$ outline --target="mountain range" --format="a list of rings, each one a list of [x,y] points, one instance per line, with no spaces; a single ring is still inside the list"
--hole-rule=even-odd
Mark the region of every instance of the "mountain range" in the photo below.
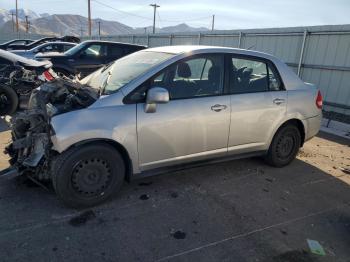
[[[86,36],[87,34],[88,18],[83,16],[71,14],[40,14],[28,9],[18,9],[19,27],[20,31],[26,31],[25,22],[25,17],[28,16],[30,23],[30,33],[45,35],[65,35]],[[92,35],[98,35],[98,25],[100,22],[101,31],[101,35],[135,34],[150,33],[152,32],[152,26],[147,26],[143,28],[134,28],[118,22],[116,21],[109,21],[98,18],[96,19],[92,19]],[[156,28],[156,33],[196,32],[194,31],[206,31],[209,29],[204,27],[195,28],[184,23],[173,26],[160,28]],[[11,13],[15,13],[15,10],[10,10],[0,9],[0,33],[9,33],[13,32],[13,26]]]

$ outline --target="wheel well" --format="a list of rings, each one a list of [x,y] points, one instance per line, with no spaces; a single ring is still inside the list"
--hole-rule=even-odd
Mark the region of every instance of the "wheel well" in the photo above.
[[[305,130],[304,125],[301,120],[297,119],[291,119],[287,121],[280,127],[290,124],[295,125],[298,129],[300,133],[301,137],[301,144],[300,146],[302,147],[304,143],[305,139]]]
[[[99,143],[104,143],[108,144],[117,150],[121,155],[123,159],[125,166],[126,173],[125,176],[125,180],[129,182],[132,174],[133,173],[132,162],[127,151],[122,145],[117,142],[113,140],[105,139],[92,139],[88,140],[85,140],[71,146],[70,148],[72,147],[76,147],[88,144]]]

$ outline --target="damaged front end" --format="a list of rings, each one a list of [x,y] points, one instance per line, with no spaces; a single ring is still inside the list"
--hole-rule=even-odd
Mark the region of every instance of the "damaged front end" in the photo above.
[[[10,157],[11,168],[7,170],[3,176],[10,176],[25,175],[30,176],[31,179],[40,180],[46,180],[50,179],[50,169],[53,161],[57,153],[52,150],[52,145],[51,138],[55,132],[51,125],[51,119],[56,115],[62,114],[70,111],[77,110],[88,107],[98,99],[99,95],[97,90],[81,84],[77,81],[72,80],[68,78],[60,78],[50,82],[45,83],[33,92],[29,100],[28,109],[14,115],[10,121],[10,125],[12,133],[12,143],[6,147],[5,151]]]

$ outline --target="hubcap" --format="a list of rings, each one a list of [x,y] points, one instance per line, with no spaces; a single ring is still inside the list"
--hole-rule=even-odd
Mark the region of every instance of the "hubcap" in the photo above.
[[[72,182],[73,188],[77,193],[86,197],[90,197],[98,195],[103,193],[103,192],[107,187],[110,183],[111,179],[111,171],[110,167],[106,161],[102,159],[98,158],[94,158],[81,161],[73,168],[72,178]]]

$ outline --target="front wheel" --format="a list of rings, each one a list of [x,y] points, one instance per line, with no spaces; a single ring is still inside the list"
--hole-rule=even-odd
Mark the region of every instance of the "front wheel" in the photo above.
[[[265,158],[266,162],[271,165],[277,167],[282,167],[287,165],[292,162],[295,158],[298,152],[301,145],[301,137],[299,129],[294,125],[288,124],[283,126],[278,130],[273,139],[271,144],[267,155]]]
[[[116,192],[120,189],[123,183],[125,175],[125,166],[122,158],[118,151],[108,144],[101,143],[97,144],[84,145],[80,147],[73,148],[58,156],[52,166],[52,183],[59,198],[68,206],[77,208],[82,207],[87,207],[96,205],[108,199]]]

